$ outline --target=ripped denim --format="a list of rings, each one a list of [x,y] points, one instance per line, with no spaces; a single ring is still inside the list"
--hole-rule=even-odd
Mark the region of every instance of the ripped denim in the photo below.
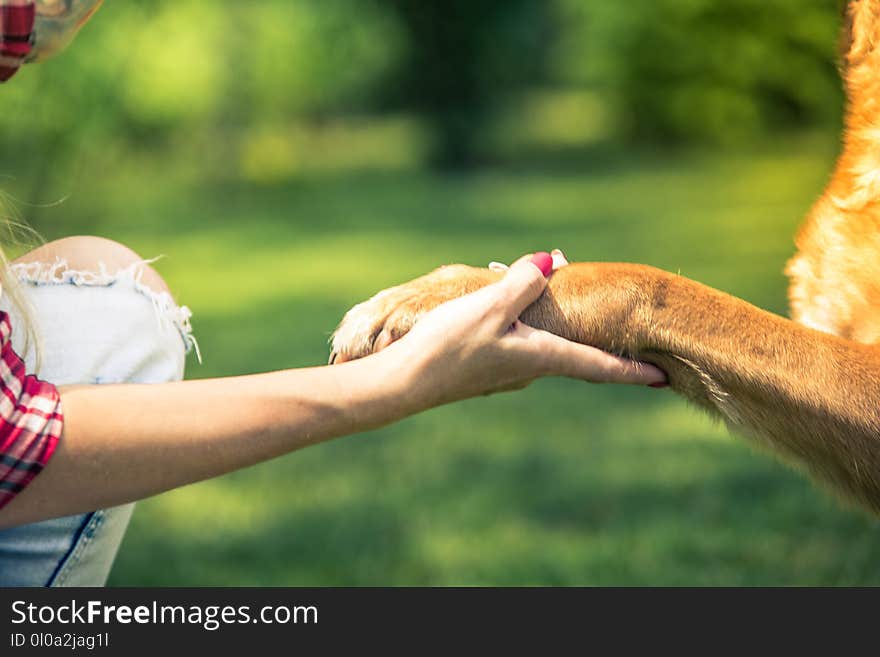
[[[186,353],[199,350],[191,329],[189,308],[178,306],[168,294],[155,292],[140,282],[141,262],[111,274],[103,265],[95,272],[72,271],[61,261],[10,265],[11,277],[18,279],[37,346],[31,345],[25,350],[25,324],[20,312],[0,297],[0,308],[11,314],[14,347],[27,363],[28,371],[59,386],[71,384],[147,383],[174,382],[183,378]],[[106,581],[135,505],[127,505],[0,530],[0,586],[102,586]]]

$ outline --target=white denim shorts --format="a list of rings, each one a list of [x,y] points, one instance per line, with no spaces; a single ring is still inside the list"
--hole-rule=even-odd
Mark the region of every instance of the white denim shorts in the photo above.
[[[189,309],[176,304],[168,293],[157,293],[139,281],[144,262],[110,273],[102,266],[95,273],[68,270],[64,261],[10,265],[11,277],[18,280],[38,348],[31,344],[26,351],[23,315],[4,298],[0,298],[0,309],[11,313],[14,349],[26,360],[28,371],[58,386],[70,384],[157,383],[182,380],[187,352],[197,346],[191,330]],[[128,505],[16,527],[0,531],[0,586],[102,586],[106,580],[135,505]]]

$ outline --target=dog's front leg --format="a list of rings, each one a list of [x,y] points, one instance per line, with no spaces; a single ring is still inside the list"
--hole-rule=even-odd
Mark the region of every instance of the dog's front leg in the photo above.
[[[880,513],[880,349],[811,330],[736,298],[680,276],[641,265],[574,264],[555,273],[546,295],[527,310],[522,320],[579,341],[656,364],[668,373],[671,386],[690,400],[722,417],[732,428],[740,430],[808,470],[818,478],[875,511]]]

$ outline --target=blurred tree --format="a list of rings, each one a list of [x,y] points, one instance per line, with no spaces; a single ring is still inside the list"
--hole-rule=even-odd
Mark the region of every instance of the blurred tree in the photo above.
[[[597,91],[616,120],[606,131],[608,136],[642,141],[736,143],[782,127],[807,127],[835,120],[840,113],[840,88],[835,69],[839,0],[631,0],[625,3],[591,0],[267,0],[254,4],[230,0],[133,0],[107,4],[62,58],[26,69],[0,91],[4,112],[0,157],[8,153],[6,170],[44,185],[50,177],[66,178],[82,170],[76,160],[87,148],[110,154],[137,147],[156,152],[167,147],[179,158],[181,141],[209,144],[216,154],[211,163],[228,167],[241,152],[238,145],[256,132],[283,136],[293,123],[305,129],[326,117],[402,110],[420,114],[434,131],[433,163],[447,167],[473,163],[484,144],[485,129],[498,111],[537,86]]]
[[[395,10],[408,37],[408,50],[405,59],[401,62],[396,86],[386,91],[391,104],[423,113],[431,122],[436,133],[432,163],[442,167],[460,167],[473,163],[478,136],[491,112],[512,93],[542,80],[551,24],[552,4],[538,0],[385,0]]]
[[[393,13],[377,2],[366,0],[263,0],[257,4],[228,0],[206,3],[196,0],[135,0],[125,3],[107,3],[65,54],[44,64],[26,67],[11,83],[0,88],[0,97],[7,119],[0,134],[0,154],[15,154],[9,169],[44,186],[51,177],[66,179],[80,171],[76,161],[84,151],[116,147],[158,151],[178,144],[181,137],[208,141],[224,155],[204,164],[221,164],[221,158],[236,157],[237,143],[264,124],[280,131],[293,122],[344,112],[371,111],[401,56],[403,37]],[[31,153],[26,162],[19,153]]]
[[[645,0],[609,4],[595,0],[557,0],[565,28],[554,52],[555,77],[564,84],[574,83],[603,89],[615,107],[622,135],[643,141],[735,143],[781,127],[804,127],[837,119],[842,101],[836,67],[841,0]]]

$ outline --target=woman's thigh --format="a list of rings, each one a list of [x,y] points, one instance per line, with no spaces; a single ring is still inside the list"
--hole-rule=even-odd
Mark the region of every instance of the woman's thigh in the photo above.
[[[182,379],[186,354],[194,343],[189,322],[190,311],[174,303],[163,280],[135,254],[119,244],[97,238],[72,238],[43,246],[10,265],[10,277],[18,281],[27,319],[5,297],[0,298],[0,308],[11,314],[14,346],[27,362],[29,371],[54,384],[158,383]],[[126,505],[0,531],[0,586],[102,585],[106,580],[134,506]],[[35,344],[26,344],[24,321],[31,325]]]

